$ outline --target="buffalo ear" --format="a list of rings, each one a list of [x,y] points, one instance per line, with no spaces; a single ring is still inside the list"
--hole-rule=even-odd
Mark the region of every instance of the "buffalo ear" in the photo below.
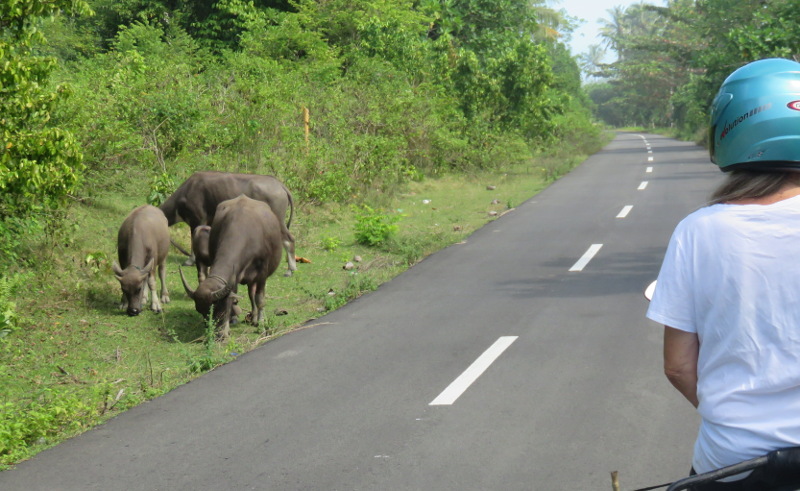
[[[124,273],[117,261],[112,262],[112,270],[117,278],[120,279],[123,275],[124,277]]]

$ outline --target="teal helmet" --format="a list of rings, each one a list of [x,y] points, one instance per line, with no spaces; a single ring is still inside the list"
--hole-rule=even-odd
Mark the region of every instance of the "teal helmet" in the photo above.
[[[726,78],[712,104],[709,137],[709,149],[712,161],[724,171],[739,169],[762,171],[800,170],[800,63],[785,59],[772,58],[752,62],[736,70]]]

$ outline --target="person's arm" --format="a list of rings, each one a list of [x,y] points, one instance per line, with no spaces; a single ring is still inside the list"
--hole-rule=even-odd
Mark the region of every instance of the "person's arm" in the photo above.
[[[665,326],[664,337],[664,372],[670,382],[686,399],[696,407],[699,403],[697,396],[697,365],[699,353],[699,341],[696,333],[691,333]]]

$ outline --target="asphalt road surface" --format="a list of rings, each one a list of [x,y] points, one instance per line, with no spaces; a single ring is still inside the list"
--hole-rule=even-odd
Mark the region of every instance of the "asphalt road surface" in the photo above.
[[[641,291],[656,277],[671,231],[681,218],[701,205],[722,176],[701,147],[655,135],[620,133],[610,145],[535,197],[477,231],[463,243],[438,252],[382,287],[296,332],[276,340],[157,399],[130,410],[103,425],[44,452],[0,475],[1,490],[154,490],[612,490],[610,471],[618,471],[622,491],[675,480],[687,474],[698,420],[692,407],[669,385],[662,373],[661,327],[644,318],[647,303]]]

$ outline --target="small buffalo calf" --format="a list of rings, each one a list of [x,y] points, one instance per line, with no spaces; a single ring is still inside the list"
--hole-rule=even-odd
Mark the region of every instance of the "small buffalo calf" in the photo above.
[[[161,312],[162,308],[161,303],[169,303],[169,296],[166,284],[166,272],[165,263],[170,244],[169,228],[166,217],[159,208],[149,205],[143,205],[133,210],[124,221],[118,232],[118,255],[119,263],[113,262],[112,269],[121,286],[122,292],[122,300],[120,308],[126,311],[129,316],[136,316],[141,312],[143,302],[147,302],[148,288],[152,296],[151,309],[155,312]],[[161,284],[160,303],[156,291],[156,268],[159,273]]]

